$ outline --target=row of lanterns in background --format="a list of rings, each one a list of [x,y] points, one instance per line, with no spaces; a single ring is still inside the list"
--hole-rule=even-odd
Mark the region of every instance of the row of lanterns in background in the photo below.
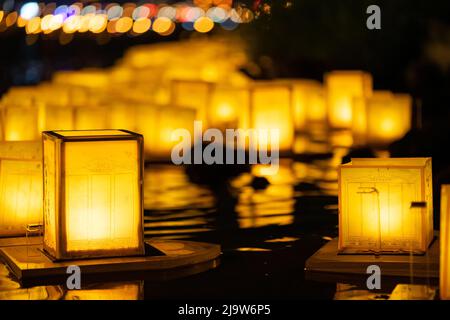
[[[230,40],[192,40],[184,42],[135,47],[129,50],[118,64],[107,70],[60,71],[54,74],[52,81],[31,87],[13,87],[1,98],[2,136],[3,141],[20,141],[40,139],[40,132],[47,130],[74,130],[121,128],[142,133],[145,137],[146,158],[169,159],[171,149],[177,143],[170,137],[174,129],[183,128],[193,131],[194,120],[203,120],[203,128],[278,129],[280,133],[280,151],[286,153],[301,153],[303,148],[296,143],[296,137],[316,127],[351,130],[353,145],[383,147],[400,138],[411,129],[412,101],[411,96],[383,91],[373,91],[371,74],[360,71],[336,71],[325,74],[324,85],[317,81],[298,79],[254,81],[239,71],[239,67],[247,62],[247,56],[241,46]]]
[[[146,3],[141,4],[129,3],[121,5],[114,3],[105,4],[97,3],[86,5],[77,2],[70,5],[57,5],[53,3],[26,2],[14,11],[14,6],[0,10],[0,32],[15,25],[25,28],[27,34],[50,33],[60,29],[66,34],[90,32],[95,34],[105,32],[112,34],[121,34],[129,32],[133,34],[143,34],[151,29],[162,35],[170,35],[174,30],[177,22],[186,30],[204,33],[211,31],[216,23],[226,30],[235,29],[239,24],[252,22],[255,13],[246,7],[239,4],[233,5],[232,0],[219,0],[217,1],[194,1],[194,4],[182,2],[173,5]]]

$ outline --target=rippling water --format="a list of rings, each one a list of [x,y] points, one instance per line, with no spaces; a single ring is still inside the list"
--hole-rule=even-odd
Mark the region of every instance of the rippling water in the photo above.
[[[325,243],[337,235],[337,167],[348,150],[349,142],[342,136],[332,137],[334,148],[324,141],[311,139],[304,145],[300,159],[282,159],[277,175],[267,175],[267,167],[258,165],[227,181],[217,180],[224,186],[212,188],[193,180],[184,168],[171,165],[150,165],[146,168],[144,190],[145,218],[145,238],[187,239],[221,244],[223,253],[221,266],[217,269],[183,279],[174,280],[162,283],[152,283],[146,281],[92,284],[75,291],[66,290],[63,286],[46,286],[23,289],[11,278],[6,267],[0,264],[0,299],[126,299],[187,298],[319,298],[330,299],[344,292],[355,292],[343,284],[307,281],[303,271],[305,260]],[[318,153],[332,151],[329,157],[317,157]]]

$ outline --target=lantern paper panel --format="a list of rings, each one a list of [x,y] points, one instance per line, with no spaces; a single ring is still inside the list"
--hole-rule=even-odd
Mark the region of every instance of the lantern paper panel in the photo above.
[[[68,106],[63,106],[48,104],[40,104],[39,109],[38,122],[39,128],[39,132],[45,131],[56,130],[72,130],[74,127],[74,109]]]
[[[56,260],[83,258],[138,255],[144,254],[143,231],[142,178],[143,165],[142,154],[142,136],[131,132],[119,130],[93,130],[89,131],[49,131],[43,133],[44,172],[44,249]]]
[[[108,128],[108,110],[106,106],[100,105],[93,106],[83,106],[75,108],[74,117],[74,129],[77,130],[106,129]]]
[[[325,75],[325,82],[327,94],[327,100],[328,120],[330,127],[340,129],[348,129],[352,127],[353,103],[353,99],[360,97],[369,97],[372,93],[372,78],[370,74],[359,71],[334,71]]]
[[[441,215],[440,224],[441,222],[440,231],[440,293],[441,299],[450,300],[450,185],[442,185],[441,190]]]
[[[39,139],[38,113],[38,108],[33,105],[27,106],[23,106],[16,105],[12,106],[6,106],[3,110],[3,134],[5,141],[30,141]]]
[[[230,128],[235,129],[249,129],[249,111],[250,97],[249,90],[244,87],[236,87],[224,85],[213,85],[211,92],[210,104],[207,111],[208,113],[208,126],[212,128],[226,129]]]
[[[196,120],[203,121],[203,127],[207,126],[207,109],[210,103],[212,83],[202,81],[174,80],[171,85],[171,102],[172,106],[181,107],[187,107],[192,108],[196,110]]]
[[[28,225],[37,225],[42,224],[42,217],[43,213],[42,204],[42,147],[40,142],[0,142],[0,237],[7,236],[25,236]]]
[[[136,121],[137,115],[136,108],[135,104],[131,103],[127,103],[123,102],[124,103],[112,103],[109,107],[107,114],[108,119],[107,120],[109,128],[119,128],[128,130],[133,131],[136,127]]]
[[[292,93],[291,86],[283,84],[272,84],[268,82],[266,83],[260,83],[252,86],[251,90],[250,127],[258,131],[258,144],[265,144],[270,151],[271,146],[269,135],[263,134],[263,130],[279,130],[279,150],[283,152],[290,152],[293,146],[294,138],[294,127],[292,103]]]
[[[396,159],[352,159],[351,163],[340,166],[339,171],[339,250],[343,252],[404,252],[425,253],[433,238],[433,214],[431,158],[398,158]],[[426,208],[412,208],[412,202],[426,202]]]

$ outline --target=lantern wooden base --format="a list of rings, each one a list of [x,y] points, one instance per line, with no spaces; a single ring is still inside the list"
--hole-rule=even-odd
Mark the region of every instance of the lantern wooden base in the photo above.
[[[8,246],[0,247],[0,257],[8,266],[12,273],[23,286],[32,286],[42,284],[65,283],[68,276],[66,272],[69,265],[78,265],[81,270],[82,280],[87,282],[102,281],[135,280],[166,280],[195,274],[218,267],[221,250],[220,245],[196,242],[172,240],[150,240],[145,242],[150,248],[145,256],[91,259],[56,262],[51,261],[42,250],[42,245],[26,245],[25,238],[15,238],[16,245],[11,245],[15,242],[10,238]]]
[[[336,274],[352,274],[367,275],[367,267],[371,265],[376,265],[381,268],[382,276],[386,276],[409,277],[412,268],[414,277],[423,278],[439,278],[439,239],[435,240],[425,255],[418,256],[402,255],[364,255],[360,254],[356,255],[343,255],[338,253],[338,238],[335,238],[324,246],[306,261],[305,267],[305,271],[317,273]]]

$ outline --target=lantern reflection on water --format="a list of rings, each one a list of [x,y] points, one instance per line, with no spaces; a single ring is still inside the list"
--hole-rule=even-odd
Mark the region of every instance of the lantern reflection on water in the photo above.
[[[42,148],[40,142],[0,142],[0,236],[12,236],[25,235],[28,224],[42,224]]]
[[[343,252],[408,252],[425,253],[433,238],[433,212],[431,158],[400,158],[398,159],[352,159],[351,163],[340,166],[339,171],[339,250]],[[411,209],[413,202],[426,202],[426,208]]]
[[[450,185],[442,185],[441,196],[441,205],[440,248],[440,295],[441,299],[450,299]]]
[[[325,75],[325,82],[327,93],[327,100],[328,120],[330,127],[338,129],[349,129],[352,124],[353,99],[360,97],[370,97],[372,93],[372,78],[370,74],[359,71],[334,71]]]
[[[265,131],[270,130],[279,130],[279,148],[280,152],[287,153],[291,152],[294,139],[294,128],[292,102],[292,90],[290,85],[282,83],[274,83],[261,81],[253,84],[250,89],[250,127],[258,131],[258,145],[266,144],[268,149],[271,149],[271,142],[267,135],[261,134]]]
[[[140,255],[144,254],[143,231],[142,184],[143,171],[142,146],[142,136],[134,133],[120,130],[94,130],[90,131],[48,131],[43,133],[44,171],[44,250],[56,259],[66,259],[117,256]]]

